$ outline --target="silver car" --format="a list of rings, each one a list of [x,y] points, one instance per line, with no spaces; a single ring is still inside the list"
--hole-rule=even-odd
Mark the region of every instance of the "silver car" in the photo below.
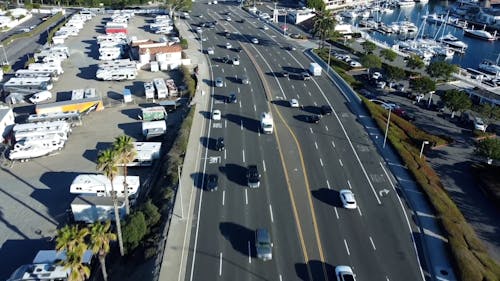
[[[272,250],[273,244],[271,241],[270,232],[266,229],[257,229],[255,233],[255,241],[257,257],[263,261],[272,260]]]
[[[217,77],[215,81],[215,86],[218,87],[223,87],[223,79],[219,77]]]

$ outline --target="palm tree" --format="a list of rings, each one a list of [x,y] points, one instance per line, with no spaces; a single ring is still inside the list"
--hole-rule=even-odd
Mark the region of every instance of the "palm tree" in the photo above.
[[[85,239],[89,232],[88,228],[80,228],[76,225],[71,226],[67,225],[62,228],[58,230],[56,241],[56,250],[60,252],[65,251],[68,253],[74,252],[78,248],[83,245],[85,245]]]
[[[111,223],[108,221],[102,225],[99,221],[91,226],[90,231],[90,247],[93,253],[98,255],[101,266],[102,273],[104,281],[107,281],[107,274],[105,260],[106,255],[109,253],[110,249],[109,245],[111,241],[115,241],[117,238],[115,234],[109,231]]]
[[[334,18],[329,10],[324,10],[326,11],[320,11],[317,13],[317,17],[313,27],[313,32],[315,36],[319,36],[320,38],[320,48],[324,48],[325,40],[330,38],[334,33],[335,23],[336,23]]]
[[[86,245],[79,245],[71,251],[66,251],[66,259],[60,262],[63,267],[70,270],[70,274],[68,277],[68,281],[84,281],[89,278],[90,274],[90,268],[82,262],[83,255],[86,250]]]
[[[118,239],[120,252],[121,256],[125,255],[124,254],[123,243],[120,218],[118,208],[118,204],[117,195],[114,189],[113,181],[115,177],[118,173],[118,169],[116,165],[117,161],[116,152],[111,149],[107,149],[100,154],[97,160],[98,164],[97,165],[97,169],[103,172],[108,179],[110,180],[111,184],[111,189],[115,218]]]
[[[125,206],[126,214],[129,215],[130,211],[128,191],[128,185],[126,181],[127,175],[127,165],[134,160],[137,155],[137,151],[134,147],[132,139],[128,136],[124,135],[116,138],[113,144],[113,148],[117,154],[117,163],[123,165],[123,174],[124,178],[123,183],[124,188]]]

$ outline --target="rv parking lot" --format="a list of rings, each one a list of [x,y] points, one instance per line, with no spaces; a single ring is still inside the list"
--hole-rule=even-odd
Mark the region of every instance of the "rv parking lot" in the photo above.
[[[97,93],[101,94],[106,108],[99,112],[92,112],[83,118],[83,125],[74,128],[63,150],[56,155],[35,159],[22,163],[18,162],[12,163],[4,162],[0,171],[0,221],[0,242],[1,246],[0,255],[5,258],[0,271],[0,279],[6,279],[18,265],[29,263],[38,250],[54,248],[50,241],[54,237],[56,229],[67,221],[67,211],[74,196],[69,193],[69,186],[77,174],[84,173],[96,173],[96,160],[98,151],[107,148],[116,136],[126,134],[137,140],[141,140],[141,122],[137,117],[140,113],[139,107],[145,103],[142,82],[151,80],[158,77],[168,78],[168,72],[152,72],[140,70],[137,80],[120,82],[96,81],[95,76],[97,65],[98,49],[95,37],[103,31],[103,16],[98,16],[87,22],[77,37],[69,37],[64,44],[70,48],[71,55],[63,64],[64,73],[55,84],[51,91],[54,95],[52,101],[69,99],[71,90],[79,88],[96,88]],[[135,16],[129,23],[129,36],[135,36],[140,39],[158,39],[159,35],[150,33],[145,28],[147,17]],[[125,87],[130,88],[134,97],[134,102],[130,104],[122,104],[121,93]],[[141,184],[145,180],[149,170],[145,168],[131,168],[129,174],[141,176]],[[35,107],[22,105],[15,109],[16,113],[32,111]]]

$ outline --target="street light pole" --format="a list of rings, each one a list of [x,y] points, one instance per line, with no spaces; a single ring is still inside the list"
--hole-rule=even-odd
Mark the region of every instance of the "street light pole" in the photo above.
[[[383,145],[383,148],[385,148],[388,132],[390,122],[390,118],[392,109],[393,108],[389,107],[389,112],[387,122],[385,133]]]
[[[429,141],[423,141],[422,144],[420,152],[419,158],[422,158],[423,150],[424,150],[424,146],[427,144],[429,144]]]
[[[182,220],[184,216],[183,209],[183,200],[181,186],[181,169],[182,165],[179,165],[178,168],[178,186],[177,191],[179,194],[180,198],[181,215],[181,220]]]
[[[329,44],[329,49],[328,58],[328,62],[327,75],[329,75],[330,66],[331,50],[331,44]]]

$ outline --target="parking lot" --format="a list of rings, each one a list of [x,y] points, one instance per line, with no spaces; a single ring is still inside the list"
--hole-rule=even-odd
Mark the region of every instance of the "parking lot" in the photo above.
[[[96,81],[95,74],[97,67],[98,47],[95,39],[97,35],[103,34],[103,16],[97,16],[85,24],[78,36],[68,38],[64,44],[70,48],[71,57],[63,63],[64,73],[53,86],[54,100],[66,100],[74,88],[95,88],[103,98],[105,109],[99,112],[92,112],[83,117],[83,125],[74,128],[63,150],[55,155],[35,159],[22,163],[18,162],[12,163],[4,161],[0,173],[0,221],[0,242],[2,246],[0,252],[3,262],[0,271],[0,279],[5,279],[20,265],[30,263],[38,250],[54,248],[52,242],[56,229],[67,222],[68,216],[67,211],[75,195],[69,194],[69,186],[76,175],[83,173],[96,173],[96,160],[98,151],[108,148],[115,137],[125,134],[142,141],[141,122],[137,117],[140,113],[139,107],[145,104],[143,86],[143,82],[159,77],[168,78],[168,72],[151,72],[140,69],[137,80],[120,82]],[[150,39],[157,40],[160,36],[148,32],[145,26],[148,19],[142,16],[135,16],[129,23],[129,36],[135,36],[139,39]],[[141,176],[141,183],[145,182],[149,168],[131,168],[128,174]],[[134,97],[134,102],[127,104],[122,103],[122,92],[125,87],[130,88]],[[20,105],[14,112],[33,112],[34,107],[29,105]]]

